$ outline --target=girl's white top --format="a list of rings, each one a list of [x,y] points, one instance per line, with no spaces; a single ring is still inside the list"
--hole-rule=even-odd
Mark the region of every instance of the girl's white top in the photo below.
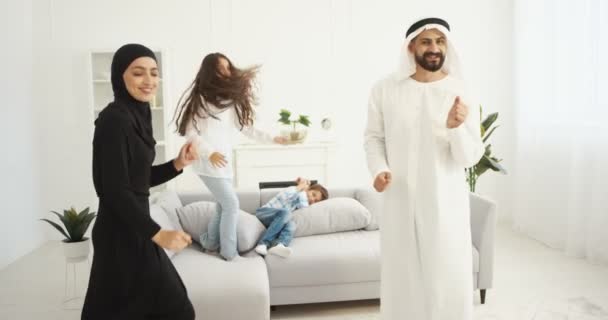
[[[272,135],[257,129],[253,126],[246,126],[241,129],[236,112],[236,108],[232,107],[221,109],[210,103],[203,101],[208,106],[209,112],[217,118],[210,117],[202,118],[195,115],[196,127],[194,125],[194,121],[189,122],[186,132],[186,138],[188,142],[194,142],[198,149],[200,159],[193,163],[193,170],[199,175],[222,178],[233,178],[233,147],[238,141],[239,132],[256,141],[263,143],[273,143]],[[215,152],[223,154],[227,162],[226,166],[219,168],[212,165],[208,157]]]

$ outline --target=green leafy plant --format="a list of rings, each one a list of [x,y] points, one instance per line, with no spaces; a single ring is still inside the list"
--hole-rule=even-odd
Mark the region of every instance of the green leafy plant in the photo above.
[[[465,169],[467,178],[466,178],[471,192],[475,192],[476,183],[479,177],[489,169],[493,171],[502,173],[503,174],[507,174],[506,169],[499,163],[503,160],[492,156],[492,145],[487,143],[484,154],[477,164],[470,168]],[[481,123],[481,136],[484,143],[487,141],[498,126],[491,127],[497,119],[499,114],[497,112],[488,115]],[[482,117],[482,108],[480,105],[480,120]]]
[[[289,133],[289,137],[292,142],[299,142],[303,141],[306,136],[306,131],[297,131],[297,125],[300,124],[304,126],[309,127],[311,123],[307,115],[301,115],[295,120],[290,120],[291,112],[285,109],[281,109],[279,113],[280,117],[277,121],[281,123],[292,127]]]
[[[309,116],[305,115],[299,115],[299,116],[296,120],[292,120],[290,119],[291,115],[291,112],[285,109],[281,109],[279,113],[280,117],[278,120],[280,123],[293,126],[293,131],[297,130],[296,129],[296,125],[299,124],[309,127],[311,123],[310,119],[309,121]]]
[[[47,219],[39,219],[47,222],[61,233],[66,238],[63,242],[79,242],[85,240],[84,235],[93,219],[96,217],[95,212],[90,212],[88,207],[78,213],[75,208],[72,207],[68,210],[63,210],[63,215],[54,211],[50,211],[55,214],[63,224],[64,228],[57,223]]]

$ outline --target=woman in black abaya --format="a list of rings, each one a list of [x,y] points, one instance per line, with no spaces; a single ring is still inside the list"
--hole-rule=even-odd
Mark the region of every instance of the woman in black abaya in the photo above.
[[[195,318],[194,311],[181,278],[162,248],[179,251],[191,243],[191,237],[182,231],[163,230],[151,219],[149,211],[149,188],[163,183],[175,177],[197,157],[190,145],[184,145],[176,159],[157,166],[152,166],[155,155],[155,141],[153,137],[149,102],[155,96],[159,79],[155,54],[149,49],[139,44],[129,44],[120,48],[113,57],[111,75],[114,99],[98,116],[93,142],[93,181],[99,200],[98,215],[92,233],[94,253],[91,273],[81,319],[161,319],[190,320]]]

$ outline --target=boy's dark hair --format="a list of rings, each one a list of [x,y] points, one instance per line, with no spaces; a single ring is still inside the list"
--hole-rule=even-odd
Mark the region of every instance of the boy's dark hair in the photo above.
[[[315,190],[320,192],[321,194],[321,201],[326,200],[327,200],[329,196],[328,192],[326,188],[319,184],[313,184],[309,186],[309,190]]]

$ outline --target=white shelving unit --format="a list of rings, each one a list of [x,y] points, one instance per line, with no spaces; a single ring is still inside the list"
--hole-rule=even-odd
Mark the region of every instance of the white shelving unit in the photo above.
[[[92,51],[90,54],[90,77],[92,89],[91,101],[94,119],[96,119],[100,111],[104,109],[113,99],[113,93],[111,81],[111,62],[115,51],[103,50],[99,51]],[[152,124],[155,140],[157,141],[156,150],[155,165],[169,161],[167,141],[168,122],[165,97],[167,96],[165,93],[166,88],[164,74],[163,62],[164,54],[160,51],[154,51],[158,63],[160,80],[156,96],[150,103],[152,115]],[[151,192],[164,188],[153,188]]]

